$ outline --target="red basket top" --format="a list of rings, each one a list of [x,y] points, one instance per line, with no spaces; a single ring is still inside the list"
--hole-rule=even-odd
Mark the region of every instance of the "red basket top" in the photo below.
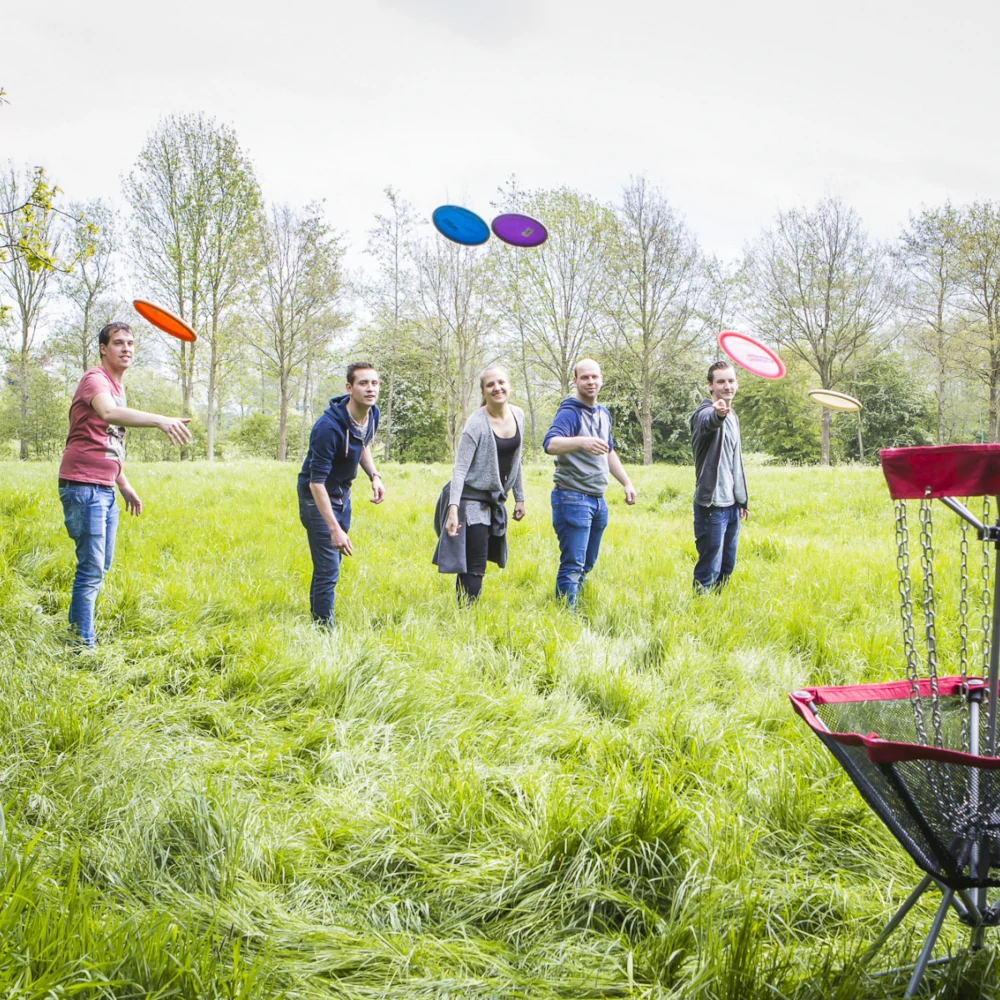
[[[883,472],[893,499],[914,499],[949,496],[962,497],[1000,495],[1000,444],[958,444],[954,445],[884,449],[880,453]]]

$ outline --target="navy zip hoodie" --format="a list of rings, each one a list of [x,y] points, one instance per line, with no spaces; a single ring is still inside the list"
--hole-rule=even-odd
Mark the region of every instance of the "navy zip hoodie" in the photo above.
[[[309,445],[298,479],[298,493],[301,498],[311,499],[309,483],[324,483],[333,507],[341,507],[349,496],[351,485],[356,475],[362,451],[373,439],[379,423],[379,411],[377,406],[371,407],[364,439],[359,435],[347,411],[349,396],[345,394],[332,399],[311,430]]]
[[[574,395],[566,398],[560,403],[552,423],[543,440],[543,450],[553,437],[593,436],[606,440],[610,450],[614,450],[611,414],[601,403],[591,407],[583,403]],[[609,483],[609,469],[607,455],[595,455],[583,450],[555,456],[554,489],[571,490],[594,496],[603,496]]]
[[[721,416],[715,411],[712,399],[706,399],[699,405],[689,419],[689,423],[696,478],[694,502],[701,506],[711,506],[718,481],[719,465],[722,453],[724,424],[727,419],[734,419],[738,428],[739,423],[734,410],[726,417]],[[748,507],[748,495],[742,461],[742,448],[737,451],[738,472],[734,469],[734,497],[738,507]]]

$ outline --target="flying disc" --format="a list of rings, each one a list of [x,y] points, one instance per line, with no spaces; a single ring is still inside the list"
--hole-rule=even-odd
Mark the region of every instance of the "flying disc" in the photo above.
[[[727,356],[749,372],[763,378],[776,380],[785,377],[786,367],[778,355],[764,344],[746,334],[731,330],[720,331],[717,339],[720,347]]]
[[[184,320],[164,308],[146,300],[137,299],[132,302],[135,310],[145,319],[153,325],[172,336],[187,342],[194,342],[197,338],[197,334],[193,327]]]
[[[808,392],[809,397],[815,402],[827,408],[839,411],[855,412],[862,410],[862,403],[857,399],[847,394],[827,389],[815,389]]]
[[[470,210],[455,205],[444,205],[436,208],[432,214],[432,222],[439,232],[448,239],[461,245],[472,246],[485,243],[490,235],[490,230],[483,219]]]
[[[498,215],[492,222],[491,228],[494,234],[502,241],[512,246],[528,248],[538,246],[547,239],[548,234],[546,229],[542,223],[526,215],[514,213]]]

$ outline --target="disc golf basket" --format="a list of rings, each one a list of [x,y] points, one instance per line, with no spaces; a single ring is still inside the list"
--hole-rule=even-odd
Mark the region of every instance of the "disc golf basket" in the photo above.
[[[1000,759],[997,755],[997,714],[1000,673],[1000,617],[995,615],[1000,581],[990,549],[1000,549],[1000,522],[991,523],[991,502],[1000,503],[1000,444],[887,449],[881,452],[882,468],[895,504],[898,582],[907,679],[886,683],[802,689],[789,694],[792,704],[845,770],[864,799],[925,874],[861,960],[869,963],[920,897],[934,886],[942,892],[941,900],[909,981],[905,996],[915,995],[928,965],[949,961],[946,957],[931,963],[931,955],[949,909],[971,930],[971,948],[981,948],[984,928],[1000,924],[1000,899],[990,903],[987,889],[1000,887]],[[954,557],[957,544],[957,614],[943,605],[935,566]],[[936,499],[957,516],[958,531],[940,539],[936,559],[932,501]],[[915,527],[919,539],[920,593],[912,591],[910,536]],[[918,525],[912,526],[907,501],[919,500]],[[982,520],[969,509],[970,498],[982,498]],[[947,529],[957,524],[949,514]]]

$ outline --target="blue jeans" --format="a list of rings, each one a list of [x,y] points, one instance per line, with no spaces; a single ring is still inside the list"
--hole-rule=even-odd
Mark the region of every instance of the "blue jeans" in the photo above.
[[[694,571],[694,585],[700,589],[720,588],[725,584],[735,568],[740,527],[740,507],[735,504],[725,507],[705,506],[694,504],[694,529],[698,559]]]
[[[310,587],[310,608],[313,621],[332,627],[334,623],[334,608],[335,588],[338,581],[342,555],[333,545],[329,529],[312,496],[307,499],[299,496],[299,506],[300,520],[306,530],[313,564],[313,571]],[[351,502],[349,493],[345,495],[343,506],[333,508],[335,519],[345,532],[349,532],[351,517]]]
[[[572,490],[554,489],[551,494],[552,522],[560,545],[560,562],[556,582],[556,595],[566,599],[570,607],[575,609],[579,590],[598,557],[601,539],[608,522],[608,509],[604,498]]]
[[[97,595],[105,573],[110,569],[113,557],[119,514],[113,487],[95,485],[59,487],[59,494],[63,507],[65,524],[70,537],[75,543],[77,561],[68,616],[71,630],[84,646],[95,647],[94,614]]]

